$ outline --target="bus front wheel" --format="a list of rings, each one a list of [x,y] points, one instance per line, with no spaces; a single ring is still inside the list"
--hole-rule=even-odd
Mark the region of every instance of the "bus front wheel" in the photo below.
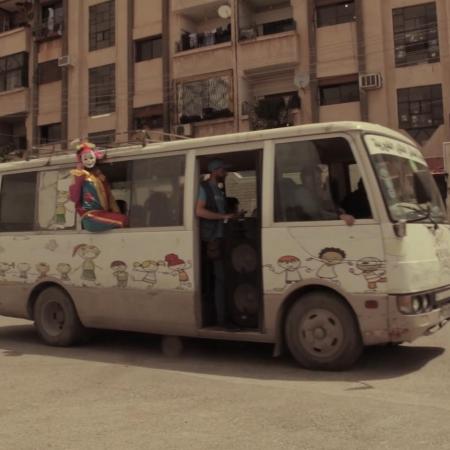
[[[86,335],[86,329],[81,323],[75,308],[69,296],[62,290],[56,287],[49,287],[40,293],[34,305],[34,316],[35,326],[40,336],[46,344],[57,346],[69,346],[82,341]]]
[[[344,370],[353,365],[362,353],[363,346],[358,326],[348,306],[335,294],[324,291],[313,291],[305,294],[293,304],[288,313],[285,325],[285,337],[289,350],[298,363],[305,368],[323,370]]]

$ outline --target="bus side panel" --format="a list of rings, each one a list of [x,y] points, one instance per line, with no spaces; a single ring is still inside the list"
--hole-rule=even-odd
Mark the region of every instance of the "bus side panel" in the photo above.
[[[30,292],[29,286],[17,284],[16,283],[10,284],[3,282],[0,288],[0,315],[28,319],[27,304]]]
[[[1,243],[3,250],[1,258],[3,271],[0,275],[0,314],[18,317],[27,317],[26,305],[32,288],[42,282],[51,281],[58,283],[68,291],[78,310],[82,322],[88,326],[149,331],[155,331],[158,326],[179,329],[195,329],[194,299],[195,285],[193,273],[193,245],[192,232],[180,229],[152,230],[132,230],[128,229],[103,233],[71,232],[40,234],[18,234],[14,236],[2,236]]]
[[[115,329],[149,333],[180,334],[193,334],[195,329],[195,323],[194,306],[192,298],[192,292],[164,290],[150,291],[135,289],[120,290],[116,288],[78,288],[69,290],[73,298],[81,321],[85,326],[94,328]]]
[[[364,343],[369,345],[388,341],[387,325],[387,279],[380,225],[374,224],[357,224],[350,226],[333,221],[326,225],[322,223],[309,226],[276,227],[263,229],[263,267],[265,302],[264,308],[266,321],[265,328],[269,336],[276,332],[280,317],[280,307],[285,299],[298,289],[311,285],[320,286],[334,290],[339,293],[348,301],[358,320]],[[369,302],[370,308],[366,304],[366,300],[375,300],[377,304]]]

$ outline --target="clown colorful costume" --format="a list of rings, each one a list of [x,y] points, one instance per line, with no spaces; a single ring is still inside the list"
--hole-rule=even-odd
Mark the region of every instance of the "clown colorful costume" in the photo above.
[[[70,172],[75,178],[75,183],[70,188],[70,198],[75,204],[77,212],[81,218],[83,228],[89,231],[103,231],[116,228],[122,228],[126,226],[128,221],[127,216],[120,214],[118,206],[111,192],[108,184],[106,178],[99,169],[95,167],[87,169],[75,169]],[[83,161],[83,153],[94,152],[92,148],[86,144],[79,147],[82,147],[77,154],[80,161]]]

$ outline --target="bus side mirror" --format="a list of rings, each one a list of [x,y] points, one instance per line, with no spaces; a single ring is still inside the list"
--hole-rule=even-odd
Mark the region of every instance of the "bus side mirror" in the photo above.
[[[430,196],[431,188],[430,184],[431,182],[431,175],[426,171],[418,171],[413,174],[414,191],[418,204],[422,204],[430,202],[432,200]]]
[[[394,232],[397,237],[402,238],[406,236],[407,232],[407,224],[406,220],[402,219],[393,224],[393,226]]]

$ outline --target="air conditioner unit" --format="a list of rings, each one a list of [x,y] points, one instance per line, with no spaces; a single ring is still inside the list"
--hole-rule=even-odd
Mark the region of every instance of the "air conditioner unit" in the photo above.
[[[175,134],[181,136],[185,136],[189,137],[193,136],[193,128],[192,124],[191,124],[187,123],[189,124],[181,124],[176,126],[175,129]]]
[[[66,67],[71,65],[70,58],[69,54],[64,56],[58,57],[58,67]]]
[[[361,89],[369,90],[378,89],[382,88],[383,84],[383,79],[381,73],[372,73],[370,74],[364,74],[359,76],[359,85]]]

